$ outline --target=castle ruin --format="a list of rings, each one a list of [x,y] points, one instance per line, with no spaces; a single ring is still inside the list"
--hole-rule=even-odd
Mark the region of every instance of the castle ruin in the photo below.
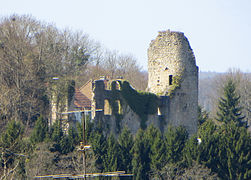
[[[167,96],[166,100],[164,100],[166,105],[161,108],[161,115],[164,115],[168,125],[169,124],[176,126],[182,125],[187,129],[190,134],[194,134],[197,130],[197,118],[198,96],[198,68],[196,65],[195,58],[193,52],[187,39],[182,32],[173,32],[169,30],[167,31],[163,31],[159,33],[156,39],[152,41],[148,50],[148,91],[162,96]]]
[[[147,93],[139,93],[127,82],[122,79],[117,79],[113,80],[103,77],[97,80],[91,80],[79,89],[76,89],[73,99],[69,108],[71,111],[87,109],[90,113],[91,118],[95,125],[101,124],[105,133],[111,133],[118,134],[123,127],[127,126],[134,135],[139,128],[145,128],[151,124],[158,128],[163,132],[167,131],[168,126],[184,126],[190,135],[197,132],[198,89],[198,68],[195,62],[195,57],[187,39],[182,32],[174,32],[169,30],[160,32],[155,40],[152,41],[148,50],[148,84]]]

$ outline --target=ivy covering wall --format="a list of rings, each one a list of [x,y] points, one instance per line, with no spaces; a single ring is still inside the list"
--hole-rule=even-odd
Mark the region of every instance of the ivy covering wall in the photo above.
[[[182,75],[178,75],[173,77],[172,85],[170,87],[167,95],[171,97],[173,96],[173,94],[177,88],[180,88],[182,79],[181,76]]]
[[[115,117],[116,123],[116,127],[117,133],[119,133],[121,129],[120,124],[121,121],[123,117],[121,110],[122,112],[121,103],[122,105],[122,100],[120,100],[119,95],[119,91],[117,90],[117,86],[119,85],[120,87],[120,83],[118,84],[117,81],[112,81],[111,86],[111,90],[112,92],[110,100],[110,104],[112,109],[112,113]],[[120,101],[120,105],[119,103]]]
[[[157,113],[158,105],[158,96],[157,96],[154,94],[146,92],[140,92],[132,88],[128,82],[126,81],[122,81],[124,82],[120,82],[121,88],[121,92],[122,96],[133,111],[139,116],[141,120],[140,125],[142,129],[146,129],[147,125],[146,127],[147,116],[150,114],[154,114]]]

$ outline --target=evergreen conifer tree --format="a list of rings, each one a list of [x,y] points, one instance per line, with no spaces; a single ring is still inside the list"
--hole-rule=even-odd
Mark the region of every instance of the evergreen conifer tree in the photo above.
[[[60,140],[59,145],[58,143],[59,147],[59,152],[62,154],[66,154],[72,151],[73,151],[74,147],[73,142],[69,137],[69,135],[63,135]]]
[[[77,145],[79,144],[81,140],[80,139],[76,130],[76,129],[71,126],[70,126],[68,130],[68,136],[70,143],[71,141],[72,146]]]
[[[251,175],[250,166],[251,168],[251,153],[251,140],[250,135],[246,128],[238,126],[234,121],[231,121],[222,125],[218,127],[211,121],[207,121],[207,122],[203,124],[199,130],[199,135],[202,140],[201,144],[197,146],[197,158],[198,162],[205,165],[213,171],[217,173],[220,178],[233,180],[236,179],[250,179]]]
[[[107,142],[107,153],[105,155],[105,171],[115,171],[120,170],[119,167],[119,166],[121,162],[120,154],[120,150],[119,145],[117,141],[112,134],[108,137]]]
[[[238,96],[235,90],[235,84],[232,79],[229,79],[225,85],[223,89],[223,97],[220,98],[218,106],[217,119],[217,120],[226,123],[230,123],[228,122],[233,121],[236,123],[240,126],[246,126],[246,123],[243,122],[244,116],[241,115],[241,107],[239,107],[239,102],[240,96]]]
[[[78,138],[79,138],[79,142],[82,141],[83,141],[83,127],[82,123],[78,122],[76,123]]]
[[[22,137],[23,133],[23,127],[20,122],[16,122],[15,120],[11,120],[7,125],[6,131],[2,134],[0,141],[1,147],[6,148],[7,148],[12,151],[14,151],[18,150],[21,146]]]
[[[139,129],[136,135],[133,148],[132,150],[133,156],[132,164],[134,177],[136,180],[147,179],[149,178],[150,166],[150,147],[148,142],[144,136],[144,131],[141,129]]]
[[[46,136],[48,132],[48,123],[46,119],[44,119],[41,115],[37,120],[31,136],[31,142],[34,143],[43,142],[46,137]]]
[[[204,123],[203,123],[199,130],[199,136],[201,139],[201,144],[199,145],[197,150],[198,152],[197,160],[201,163],[205,165],[209,168],[215,172],[217,172],[217,168],[216,164],[218,163],[218,153],[220,153],[222,152],[220,148],[219,150],[219,134],[217,130],[217,126],[215,125],[213,121],[208,121]],[[224,154],[221,155],[225,156]]]
[[[209,116],[208,112],[207,112],[204,110],[203,109],[201,106],[198,106],[198,126],[202,125],[207,119],[208,121]]]
[[[133,145],[133,139],[132,135],[127,127],[125,127],[122,131],[118,138],[118,142],[120,146],[121,153],[121,164],[119,166],[121,170],[125,170],[127,173],[131,173],[132,171],[132,160],[133,156],[131,152]]]
[[[85,126],[86,127],[85,132],[85,136],[87,143],[91,141],[92,136],[92,132],[93,133],[95,128],[94,127],[94,123],[90,121],[90,117],[88,115],[85,122],[86,123]],[[77,129],[77,132],[79,140],[79,141],[83,141],[83,120],[84,120],[83,118],[81,123],[79,122],[78,121],[76,125]],[[95,132],[98,131],[99,131],[98,128],[99,127],[95,127],[97,128]],[[98,126],[100,126],[99,124]]]
[[[188,134],[185,128],[183,127],[177,127],[175,128],[170,126],[168,129],[167,134],[166,132],[165,137],[167,152],[167,159],[168,163],[175,163],[181,160],[182,158],[182,153],[185,146],[186,142],[188,138]]]
[[[99,170],[104,171],[105,167],[106,156],[107,150],[107,141],[101,130],[96,130],[92,137],[91,138],[91,143],[93,151],[96,157],[95,164],[95,165]]]
[[[164,166],[166,159],[166,151],[165,142],[162,137],[160,130],[156,128],[152,125],[151,125],[147,128],[146,133],[146,137],[149,143],[150,147],[150,160],[151,171],[159,171]]]
[[[23,151],[22,146],[23,142],[22,138],[23,134],[23,127],[20,122],[16,122],[15,120],[11,120],[7,125],[5,132],[3,132],[0,139],[1,155],[0,159],[1,165],[3,168],[3,174],[0,175],[0,178],[8,179],[10,177],[6,177],[8,176],[7,170],[10,169],[14,168],[15,165],[18,165],[17,162],[19,158],[16,153],[20,153]],[[20,163],[19,166],[20,168]]]
[[[54,142],[60,142],[61,138],[63,135],[63,131],[59,120],[55,120],[57,121],[53,124],[52,130],[52,134],[51,137]]]
[[[189,139],[186,143],[184,150],[183,156],[183,160],[184,164],[186,167],[190,167],[193,166],[195,160],[196,162],[198,155],[198,146],[200,145],[198,141],[197,134],[196,134],[189,138]]]
[[[218,148],[218,153],[216,157],[218,161],[212,165],[216,166],[214,169],[218,174],[221,178],[233,180],[237,179],[241,180],[242,179],[251,179],[251,168],[250,170],[251,164],[251,141],[250,134],[246,128],[237,126],[237,124],[232,121],[229,123],[223,125],[220,129],[219,143],[217,144]]]
[[[49,149],[53,152],[56,151],[61,152],[61,144],[63,147],[63,143],[62,140],[64,135],[62,129],[61,125],[59,120],[55,120],[57,121],[53,124],[51,131],[51,137],[52,141],[54,141],[53,147]]]
[[[94,130],[94,124],[92,121],[91,123],[90,116],[87,116],[86,124],[86,128],[85,133],[86,131],[86,140],[89,141],[91,137]]]

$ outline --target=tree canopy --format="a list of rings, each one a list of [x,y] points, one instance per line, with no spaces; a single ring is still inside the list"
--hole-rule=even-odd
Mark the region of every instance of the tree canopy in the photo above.
[[[246,117],[242,116],[241,109],[243,108],[239,107],[239,102],[240,96],[236,94],[235,87],[235,85],[232,79],[229,79],[225,85],[223,89],[224,93],[223,97],[220,98],[219,101],[217,116],[217,120],[218,120],[225,123],[230,123],[232,120],[240,126],[246,126],[246,125],[242,120]]]

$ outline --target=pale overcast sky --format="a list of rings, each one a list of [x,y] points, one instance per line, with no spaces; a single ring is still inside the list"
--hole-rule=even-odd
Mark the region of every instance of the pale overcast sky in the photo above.
[[[191,46],[194,51],[197,63],[201,71],[211,71],[224,72],[231,68],[239,68],[243,71],[247,72],[251,72],[251,0],[1,0],[0,11],[0,16],[6,16],[14,13],[19,15],[28,14],[39,20],[53,23],[58,27],[62,29],[67,27],[73,30],[81,30],[90,35],[91,38],[101,43],[110,50],[117,50],[122,53],[135,55],[140,65],[147,69],[147,49],[151,40],[156,38],[158,31],[169,29],[173,31],[183,31],[189,40]]]

